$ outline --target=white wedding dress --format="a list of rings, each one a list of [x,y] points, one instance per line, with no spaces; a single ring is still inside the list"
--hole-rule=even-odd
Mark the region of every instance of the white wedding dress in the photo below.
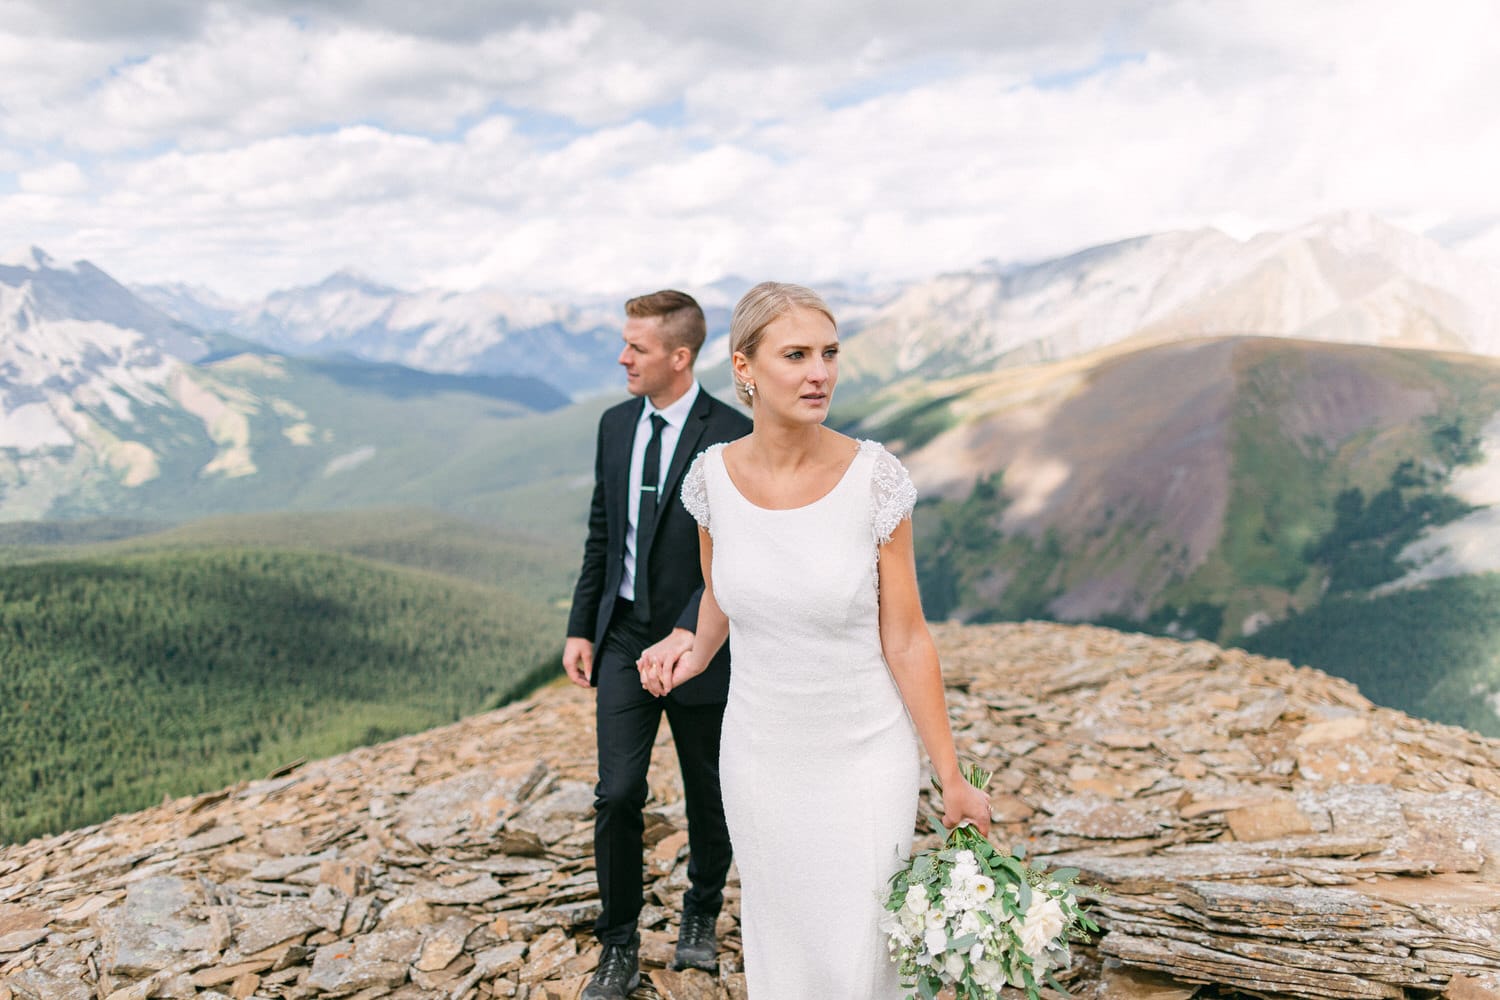
[[[911,512],[917,495],[905,468],[877,442],[861,441],[854,461],[831,492],[803,508],[776,510],[757,507],[742,497],[727,474],[719,444],[699,455],[683,483],[683,503],[713,539],[712,583],[715,596],[730,622],[731,682],[723,725],[720,768],[726,818],[741,879],[741,927],[750,1000],[884,1000],[903,996],[879,923],[889,878],[910,854],[917,805],[919,761],[915,731],[882,653],[878,619],[877,548]]]

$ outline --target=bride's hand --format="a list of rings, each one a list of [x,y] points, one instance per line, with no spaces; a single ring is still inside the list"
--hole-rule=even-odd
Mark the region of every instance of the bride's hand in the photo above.
[[[700,660],[694,649],[688,649],[670,665],[659,663],[641,668],[641,676],[643,687],[654,696],[661,697],[666,695],[706,669],[707,663]]]
[[[675,688],[706,670],[708,663],[699,656],[696,649],[690,649],[676,661],[671,673],[671,687]]]
[[[945,783],[941,799],[945,810],[942,820],[945,829],[952,830],[966,822],[971,824],[982,834],[988,836],[991,824],[991,810],[988,794],[961,779],[949,784]]]
[[[671,678],[676,664],[683,655],[692,649],[695,637],[693,632],[677,627],[663,639],[644,650],[636,664],[643,688],[657,697],[667,694],[671,687]]]

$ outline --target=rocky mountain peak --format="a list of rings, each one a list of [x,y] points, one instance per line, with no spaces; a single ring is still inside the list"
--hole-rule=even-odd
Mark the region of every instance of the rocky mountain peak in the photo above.
[[[994,768],[995,837],[1050,865],[1079,867],[1104,933],[1064,977],[1074,997],[1095,999],[1500,997],[1500,742],[1372,706],[1347,682],[1234,650],[1084,627],[1029,624],[937,627],[960,752]],[[573,1000],[600,957],[588,928],[598,912],[591,858],[593,777],[591,696],[560,683],[493,713],[70,832],[0,849],[0,1000],[176,997]],[[667,733],[656,746],[646,830],[648,887],[641,948],[648,979],[636,998],[743,998],[734,876],[719,929],[724,948],[721,977],[668,971],[687,866],[684,808]]]
[[[208,353],[199,333],[148,303],[91,263],[81,260],[68,267],[57,267],[52,258],[39,248],[32,248],[25,260],[0,265],[0,292],[5,293],[0,312],[0,339],[16,341],[16,334],[40,323],[68,324],[76,330],[85,324],[98,330],[101,340],[121,341],[120,330],[136,348],[159,352],[189,362]]]

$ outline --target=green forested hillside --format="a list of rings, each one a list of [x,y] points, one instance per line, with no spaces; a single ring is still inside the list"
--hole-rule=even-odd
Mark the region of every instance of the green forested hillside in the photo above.
[[[1399,707],[1412,714],[1468,728],[1486,735],[1500,737],[1500,655],[1500,573],[1438,580],[1419,588],[1372,597],[1342,596],[1326,600],[1312,609],[1272,625],[1237,643],[1252,652],[1285,658],[1297,664],[1313,666],[1356,683],[1364,695],[1379,704]]]
[[[326,552],[217,546],[76,557],[0,565],[0,839],[15,839],[92,822],[161,799],[264,774],[301,757],[321,756],[439,724],[495,705],[554,673],[563,615],[556,607],[508,588]]]
[[[306,550],[345,554],[414,569],[422,569],[494,586],[550,603],[570,596],[582,544],[583,527],[554,539],[509,531],[426,508],[395,508],[332,512],[291,512],[210,517],[76,551],[80,554],[119,555],[221,546]],[[45,557],[56,549],[30,548],[30,558]],[[6,559],[0,547],[0,563]]]

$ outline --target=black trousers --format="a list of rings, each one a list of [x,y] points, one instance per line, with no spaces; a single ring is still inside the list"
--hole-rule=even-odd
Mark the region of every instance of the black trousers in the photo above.
[[[722,905],[724,883],[732,857],[723,811],[718,762],[724,704],[683,705],[671,697],[655,698],[641,686],[635,662],[650,641],[644,626],[633,618],[629,601],[618,603],[596,660],[599,782],[596,788],[595,855],[602,910],[595,929],[601,944],[625,944],[634,938],[643,901],[643,810],[649,793],[647,777],[652,749],[664,712],[671,727],[683,780],[688,827],[690,888],[685,893],[684,910],[716,916]]]

